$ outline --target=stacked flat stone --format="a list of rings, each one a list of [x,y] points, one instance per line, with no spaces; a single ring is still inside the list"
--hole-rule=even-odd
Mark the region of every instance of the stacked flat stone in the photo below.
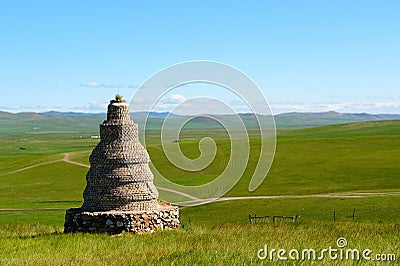
[[[149,167],[150,157],[139,141],[138,134],[138,126],[131,120],[128,105],[121,97],[117,97],[108,104],[107,119],[100,126],[100,134],[101,140],[95,148],[89,158],[91,166],[86,176],[87,184],[83,194],[84,202],[81,208],[67,210],[64,232],[113,232],[110,222],[106,223],[107,220],[114,221],[113,217],[118,217],[119,225],[122,221],[125,226],[115,227],[118,231],[122,228],[126,231],[152,231],[159,228],[179,228],[179,215],[178,208],[173,206],[161,206],[158,202],[158,192],[153,183],[153,175]],[[160,212],[168,213],[168,217],[163,220],[157,217],[154,222],[149,223],[145,221],[142,226],[140,220],[135,222],[135,217],[155,217],[154,213]]]
[[[79,209],[71,209],[67,210],[64,232],[68,233],[73,232],[98,233],[103,233],[118,234],[123,231],[130,232],[152,232],[156,230],[175,229],[179,228],[179,211],[177,206],[162,206],[157,210],[133,212],[118,212],[114,211],[106,212],[83,212]]]
[[[91,166],[89,171],[86,176],[87,185],[83,195],[84,197],[84,203],[82,209],[88,211],[131,210],[152,210],[158,208],[158,192],[153,183],[153,175],[149,168],[150,157],[139,141],[138,136],[138,126],[131,120],[128,106],[126,102],[116,100],[112,100],[108,106],[107,119],[100,126],[100,134],[101,140],[94,150],[89,158]]]

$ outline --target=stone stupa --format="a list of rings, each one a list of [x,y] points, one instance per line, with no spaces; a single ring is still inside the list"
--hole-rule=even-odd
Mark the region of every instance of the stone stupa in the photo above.
[[[175,229],[180,227],[178,207],[165,204],[161,205],[158,200],[158,192],[153,182],[153,175],[149,167],[150,157],[139,141],[138,134],[138,126],[131,120],[128,105],[118,94],[108,105],[107,118],[100,126],[100,141],[93,151],[89,158],[91,167],[86,176],[87,184],[83,194],[84,202],[81,208],[74,208],[67,210],[64,227],[64,233],[77,232],[88,232],[92,233],[107,232],[113,234],[125,231],[131,232],[146,231],[151,232],[158,229]]]

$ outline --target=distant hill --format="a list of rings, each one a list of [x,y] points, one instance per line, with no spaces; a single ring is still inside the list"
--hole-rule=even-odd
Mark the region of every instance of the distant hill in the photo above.
[[[0,111],[0,121],[3,119],[7,119],[13,116],[13,114],[11,113],[6,112],[2,111]]]
[[[53,114],[39,113],[33,113],[29,112],[13,114],[12,113],[0,112],[0,133],[32,133],[55,132],[94,132],[98,131],[98,126],[104,119],[105,115],[94,114],[80,115]]]
[[[100,123],[105,119],[106,114],[102,113],[92,114],[88,113],[60,112],[52,111],[44,113],[35,113],[31,112],[19,113],[14,114],[0,111],[0,133],[32,133],[55,132],[74,132],[91,133],[98,132]],[[385,120],[400,120],[400,115],[386,114],[370,114],[362,113],[358,114],[330,112],[316,113],[300,113],[294,112],[290,113],[280,114],[275,116],[275,122],[278,129],[291,129],[311,127],[326,125],[342,124],[354,122],[363,122]],[[177,118],[186,118],[175,114],[150,112],[139,112],[131,114],[133,120],[142,127],[147,116],[147,129],[153,129],[160,128],[165,118],[169,115],[171,119],[176,119],[177,124],[179,122]],[[191,120],[186,126],[186,128],[217,128],[221,127],[218,122],[205,116]],[[253,114],[238,114],[247,128],[254,128],[258,127],[258,123]],[[235,115],[213,115],[218,119],[225,121],[235,128]],[[260,116],[261,119],[267,119],[267,116]]]
[[[295,112],[276,115],[275,119],[277,126],[286,127],[291,127],[295,126],[304,127],[316,126],[336,124],[341,124],[353,122],[363,122],[385,120],[400,120],[400,115],[394,114],[376,114],[378,115],[363,113],[339,113],[331,111],[330,112],[316,113],[301,113]]]
[[[67,112],[51,111],[47,111],[49,112],[40,113],[43,114],[54,115],[71,116],[84,116],[101,115],[106,115],[106,113],[91,113],[73,112]]]
[[[372,136],[399,135],[400,133],[400,120],[381,120],[377,121],[357,122],[352,123],[331,125],[314,127],[303,129],[293,130],[285,132],[283,135],[287,138],[295,137],[296,138],[300,137],[305,138],[322,138],[343,137]]]

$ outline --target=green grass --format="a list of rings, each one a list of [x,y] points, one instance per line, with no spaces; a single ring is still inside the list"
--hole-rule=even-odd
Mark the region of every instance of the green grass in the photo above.
[[[58,208],[62,207],[75,206],[82,201],[82,194],[85,184],[85,175],[88,169],[78,166],[68,164],[64,162],[57,162],[57,163],[41,166],[17,173],[2,176],[0,186],[0,208]]]
[[[62,159],[67,152],[73,161],[88,164],[88,156],[98,140],[82,137],[74,132],[53,134],[0,134],[0,231],[0,265],[75,265],[90,264],[155,265],[187,265],[260,265],[256,252],[266,244],[271,247],[290,249],[295,248],[325,248],[330,245],[334,246],[337,237],[346,237],[351,248],[369,248],[377,252],[386,252],[400,255],[400,213],[399,196],[377,196],[365,198],[301,198],[259,199],[219,202],[180,209],[183,229],[133,236],[127,233],[113,237],[106,235],[63,235],[62,228],[66,209],[81,206],[87,168],[60,161],[35,167],[21,172],[9,173],[18,169],[39,163]],[[262,185],[253,194],[247,191],[248,183],[255,168],[260,141],[257,129],[250,132],[251,155],[248,167],[236,187],[229,192],[226,196],[271,195],[301,195],[355,191],[400,191],[400,121],[386,121],[384,122],[360,123],[279,132],[275,159],[271,171]],[[213,163],[202,171],[194,173],[176,169],[167,161],[157,140],[157,134],[149,130],[148,149],[155,167],[160,168],[169,179],[185,185],[197,185],[211,180],[223,171],[229,156],[229,141],[224,130],[198,130],[182,131],[179,145],[188,157],[195,158],[199,155],[198,142],[201,138],[210,134],[214,137],[218,148],[217,156]],[[249,225],[248,213],[260,215],[301,215],[300,220],[294,224],[277,224]],[[337,222],[333,223],[333,211],[336,211]],[[324,260],[325,265],[333,265],[332,261]],[[350,218],[356,208],[355,221]],[[274,266],[278,262],[263,261]],[[347,262],[336,265],[353,265]]]
[[[301,139],[279,138],[274,162],[270,171],[263,184],[253,194],[247,191],[248,183],[256,164],[256,160],[251,161],[246,172],[238,184],[228,195],[276,195],[299,194],[309,194],[361,190],[400,189],[400,165],[398,161],[400,154],[400,136],[379,137],[359,137],[355,139],[340,138],[334,139],[330,138],[322,139]]]
[[[266,216],[283,215],[290,216],[299,215],[302,222],[311,223],[315,221],[322,222],[333,222],[333,212],[336,211],[336,222],[347,222],[352,221],[353,210],[356,209],[355,218],[355,222],[370,223],[394,223],[399,222],[400,205],[398,204],[399,196],[385,196],[383,197],[357,198],[307,198],[285,199],[259,199],[216,202],[205,205],[181,209],[181,213],[182,221],[187,223],[190,218],[192,224],[204,226],[216,226],[225,223],[245,224],[249,223],[248,214],[256,214],[259,216]],[[207,213],[207,217],[203,216]],[[216,217],[211,219],[208,217]]]
[[[386,121],[382,122],[358,123],[290,131],[279,133],[275,158],[270,172],[262,185],[253,193],[248,192],[248,184],[258,161],[257,155],[260,143],[257,130],[250,131],[251,154],[247,169],[236,187],[229,192],[226,196],[269,195],[294,195],[356,191],[384,191],[400,189],[400,165],[398,161],[400,154],[400,121]],[[1,146],[0,177],[0,206],[24,207],[41,202],[75,201],[80,200],[85,183],[86,168],[61,162],[41,166],[17,173],[7,174],[8,172],[37,163],[61,159],[66,152],[70,153],[70,159],[77,162],[88,164],[88,156],[98,140],[82,138],[77,134],[42,134],[10,135],[0,135]],[[179,169],[170,164],[164,155],[160,144],[156,143],[154,132],[150,132],[150,137],[147,147],[155,167],[171,180],[184,185],[196,185],[210,181],[219,175],[224,169],[229,158],[230,144],[225,131],[185,130],[181,135],[181,150],[192,159],[199,155],[198,140],[207,135],[214,137],[218,148],[216,159],[209,167],[197,172],[190,172]],[[24,146],[27,150],[19,150],[19,146]],[[44,206],[55,206],[47,203]],[[44,192],[51,188],[49,192]]]
[[[358,123],[282,132],[278,134],[276,155],[271,169],[263,184],[253,193],[248,192],[248,185],[258,161],[260,139],[256,137],[258,132],[252,132],[250,140],[251,154],[247,169],[239,182],[234,189],[226,195],[230,196],[308,194],[362,190],[377,190],[400,189],[400,165],[397,160],[400,156],[400,121],[386,121],[384,122]],[[167,178],[182,185],[197,185],[215,178],[223,171],[229,159],[230,140],[225,139],[223,133],[213,131],[208,134],[215,136],[218,149],[216,158],[212,164],[203,170],[196,172],[184,171],[173,166],[164,155],[160,144],[149,144],[148,149],[155,167]],[[194,157],[199,156],[198,143],[204,132],[190,133],[191,139],[184,138],[180,145],[184,153],[189,154]]]
[[[355,222],[368,223],[395,223],[399,222],[400,207],[398,203],[398,196],[375,196],[377,197],[359,198],[312,198],[280,199],[263,199],[241,200],[218,202],[192,207],[185,207],[180,209],[181,221],[186,224],[190,221],[192,225],[209,227],[220,225],[226,223],[245,224],[249,224],[248,215],[249,213],[261,216],[288,215],[297,215],[301,216],[300,221],[308,223],[316,222],[333,222],[333,212],[336,211],[336,222],[348,222],[352,220],[353,209],[356,209],[355,218]],[[70,199],[63,202],[26,202],[20,205],[19,208],[57,208],[54,210],[28,210],[0,211],[0,225],[16,223],[15,221],[33,224],[40,223],[54,226],[63,224],[65,210],[71,207],[79,207],[82,202]]]
[[[0,264],[37,265],[206,265],[258,265],[262,262],[257,257],[257,251],[266,245],[270,248],[283,248],[288,251],[294,248],[301,250],[307,248],[318,250],[331,246],[335,249],[337,238],[346,236],[349,248],[363,250],[367,248],[373,250],[374,254],[379,253],[390,253],[399,254],[400,250],[398,245],[400,238],[398,228],[399,224],[387,224],[381,225],[377,228],[375,224],[363,224],[343,223],[329,224],[316,222],[309,224],[305,224],[241,225],[228,223],[221,226],[209,228],[194,226],[189,230],[167,231],[160,231],[152,234],[138,235],[131,235],[127,233],[114,237],[106,235],[70,234],[66,235],[60,234],[61,227],[56,227],[36,225],[17,225],[0,227],[0,238],[2,249],[0,256]],[[352,261],[340,261],[334,262],[326,258],[316,263],[327,265],[353,265]],[[288,265],[284,262],[275,259],[272,263],[269,259],[263,262],[268,265]],[[360,265],[370,265],[363,260]],[[305,265],[309,265],[310,261],[305,261]]]
[[[5,228],[9,228],[9,226],[14,226],[23,225],[27,227],[34,227],[38,225],[45,227],[58,227],[63,226],[65,217],[65,210],[71,207],[79,207],[81,204],[81,202],[77,203],[69,203],[69,205],[65,204],[64,206],[57,206],[61,209],[57,210],[41,210],[37,209],[33,210],[25,210],[27,209],[8,211],[0,211],[0,227]]]
[[[51,134],[0,134],[0,177],[1,179],[1,174],[39,163],[62,159],[67,152],[76,152],[84,150],[91,150],[100,141],[96,139],[90,139],[90,134],[85,135],[73,133],[53,133]]]

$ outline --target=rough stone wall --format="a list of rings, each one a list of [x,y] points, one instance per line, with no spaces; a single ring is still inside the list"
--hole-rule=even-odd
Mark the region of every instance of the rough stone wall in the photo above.
[[[82,207],[82,211],[90,211],[94,212],[115,210],[120,211],[130,211],[151,210],[158,209],[158,192],[153,183],[153,175],[150,170],[148,165],[150,161],[149,155],[139,141],[137,125],[131,120],[127,103],[123,101],[112,100],[108,106],[107,119],[100,126],[100,135],[101,141],[95,148],[89,158],[91,166],[86,176],[87,185],[83,194],[84,200]]]
[[[118,234],[124,231],[136,233],[137,232],[152,232],[156,230],[175,229],[180,227],[178,207],[170,206],[166,206],[157,210],[133,212],[84,212],[80,209],[71,209],[67,210],[64,233],[76,232],[93,233],[101,233]]]

